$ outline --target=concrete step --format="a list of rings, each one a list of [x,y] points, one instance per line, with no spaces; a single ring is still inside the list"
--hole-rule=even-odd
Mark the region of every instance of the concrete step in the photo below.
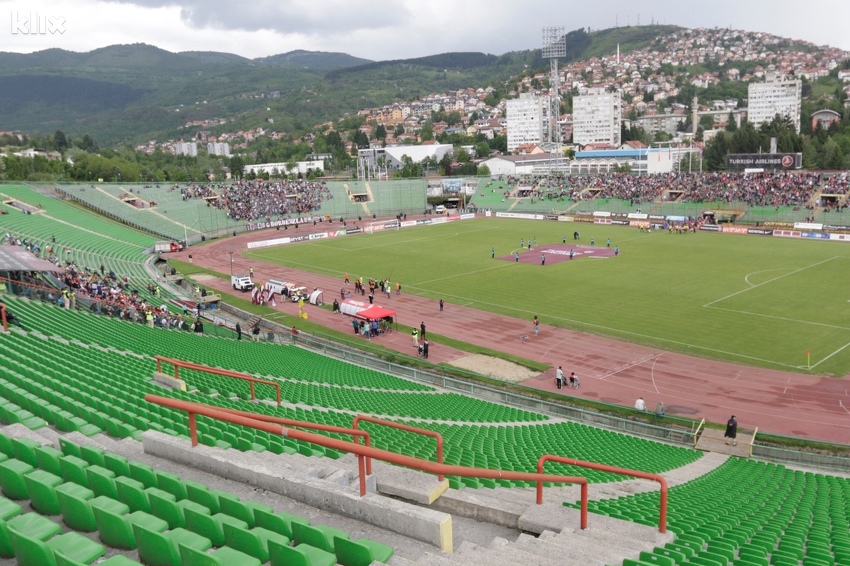
[[[507,564],[512,563],[510,559],[497,558],[493,557],[499,553],[490,551],[487,547],[483,547],[467,541],[463,541],[455,551],[454,556],[455,560],[462,564],[472,566],[491,566],[494,564]]]
[[[563,552],[552,553],[549,548],[541,544],[535,544],[521,545],[515,542],[513,543],[501,537],[496,537],[490,545],[490,550],[498,553],[501,558],[513,564],[521,565],[528,564],[533,564],[537,566],[563,566],[565,561]]]
[[[449,488],[447,480],[439,481],[435,475],[398,466],[390,465],[373,459],[372,464],[372,475],[370,479],[374,478],[375,489],[380,493],[426,505],[431,504]],[[336,466],[351,472],[352,484],[359,488],[359,466],[357,457],[352,454],[346,454],[333,462]],[[366,488],[371,491],[371,487]]]
[[[660,533],[657,528],[601,515],[593,515],[592,521],[589,521],[588,529],[583,530],[576,528],[561,532],[561,534],[574,534],[582,537],[591,538],[609,546],[613,546],[621,542],[627,543],[628,547],[637,550],[649,550],[656,546],[661,546],[674,540],[675,536],[673,532]]]
[[[466,563],[462,560],[458,560],[456,556],[448,553],[426,552],[415,561],[420,566],[457,566]]]
[[[527,548],[532,552],[544,554],[548,556],[559,555],[569,557],[575,564],[599,565],[621,563],[624,558],[637,557],[640,551],[633,548],[628,538],[615,544],[603,543],[597,540],[572,533],[557,534],[548,532],[539,537],[536,544],[532,542],[525,542],[520,546]]]

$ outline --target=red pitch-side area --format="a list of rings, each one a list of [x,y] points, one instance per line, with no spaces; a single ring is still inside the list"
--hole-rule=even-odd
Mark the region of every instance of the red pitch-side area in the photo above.
[[[734,413],[742,429],[758,429],[763,432],[846,443],[850,435],[850,386],[845,378],[831,378],[757,368],[678,354],[547,325],[546,314],[529,312],[527,318],[509,317],[445,302],[444,312],[440,312],[437,300],[403,294],[397,297],[394,292],[390,298],[376,294],[376,303],[397,310],[399,323],[411,326],[426,323],[428,335],[437,334],[550,364],[552,369],[524,382],[526,386],[582,398],[631,407],[638,397],[643,397],[651,411],[662,400],[669,414],[724,423]],[[278,232],[269,231],[247,233],[168,255],[186,262],[192,253],[195,263],[227,274],[231,268],[229,251],[247,249],[247,243],[280,237]],[[247,259],[233,254],[234,269],[243,272],[253,265],[258,281],[270,278],[300,282],[310,288],[317,287],[326,291],[325,300],[330,303],[344,285],[342,271],[338,277],[325,276]],[[332,314],[329,310],[307,306],[310,321],[354,335],[349,317]],[[376,343],[411,356],[416,354],[410,334],[396,332],[376,338]],[[465,352],[446,347],[431,339],[430,361],[436,363],[449,362],[467,356]],[[560,364],[567,373],[574,371],[581,377],[581,388],[557,391],[554,384],[555,370]],[[226,294],[233,292],[227,280],[217,280],[204,286]],[[298,306],[292,303],[278,303],[276,309],[296,316]],[[540,336],[534,336],[531,320],[535,314],[541,317]],[[298,234],[326,231],[321,225],[315,226],[300,227]],[[541,245],[528,254],[536,262],[540,261],[539,250],[557,247]]]
[[[558,244],[541,244],[537,246],[532,245],[532,249],[523,248],[510,255],[499,257],[500,260],[543,265],[545,260],[545,265],[556,264],[565,261],[573,261],[590,258],[605,258],[614,257],[616,251],[612,248],[580,245]]]

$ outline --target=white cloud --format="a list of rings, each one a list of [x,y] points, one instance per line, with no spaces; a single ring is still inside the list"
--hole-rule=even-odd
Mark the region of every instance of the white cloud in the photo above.
[[[597,29],[654,22],[692,27],[725,27],[764,32],[850,49],[850,34],[846,34],[843,15],[847,9],[837,0],[809,0],[802,18],[800,3],[789,0],[717,0],[705,4],[668,0],[637,4],[629,0],[605,0],[591,4],[577,12],[571,4],[553,0],[508,3],[404,0],[382,3],[371,0],[260,0],[242,5],[220,0],[143,0],[17,1],[0,0],[0,46],[7,51],[28,52],[55,47],[81,52],[118,43],[147,43],[172,51],[200,50],[229,52],[253,58],[299,49],[343,52],[375,60],[407,58],[452,51],[481,51],[495,54],[540,47],[542,26],[562,25],[567,32],[580,27]],[[41,17],[64,18],[64,33],[12,33],[20,16],[38,13]]]

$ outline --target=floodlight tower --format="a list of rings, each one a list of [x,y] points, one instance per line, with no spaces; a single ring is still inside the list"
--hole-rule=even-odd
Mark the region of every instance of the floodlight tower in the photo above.
[[[566,57],[566,49],[564,31],[564,27],[543,27],[542,32],[543,45],[542,50],[542,57],[550,60],[550,82],[551,92],[549,100],[548,142],[560,152],[561,132],[558,123],[560,112],[560,104],[558,58]]]

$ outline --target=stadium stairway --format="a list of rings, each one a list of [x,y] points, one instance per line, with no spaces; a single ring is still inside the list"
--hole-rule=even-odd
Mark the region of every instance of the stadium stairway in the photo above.
[[[723,430],[711,429],[704,429],[700,434],[696,447],[697,449],[702,451],[746,458],[751,458],[751,435],[743,431],[739,431],[735,443],[731,444],[727,443]]]
[[[353,528],[350,523],[343,524],[343,532],[359,540],[364,535],[396,550],[396,554],[384,563],[394,566],[457,564],[478,565],[513,564],[520,560],[525,564],[564,564],[568,565],[603,564],[629,557],[637,557],[639,553],[672,539],[672,535],[659,535],[654,528],[609,518],[592,516],[594,524],[586,531],[577,531],[578,516],[574,510],[569,510],[573,515],[568,520],[573,527],[562,528],[558,533],[546,530],[540,538],[524,534],[510,534],[503,529],[485,529],[469,539],[462,540],[454,555],[416,541],[381,531],[377,535],[361,527]],[[1,431],[10,438],[22,439],[31,446],[41,445],[68,452],[69,444],[74,444],[87,458],[112,453],[142,467],[150,465],[157,475],[185,484],[196,480],[209,485],[210,489],[221,489],[236,496],[242,501],[260,501],[277,509],[276,501],[282,498],[272,492],[263,492],[255,486],[228,481],[222,486],[196,469],[186,468],[153,456],[149,451],[140,449],[141,443],[131,439],[115,440],[100,434],[88,437],[75,433],[62,435],[48,428],[32,431],[20,425],[10,425]],[[117,548],[106,544],[106,558],[118,556],[135,561],[141,557],[135,550]],[[71,531],[100,544],[104,543],[99,532]],[[340,559],[338,564],[367,565],[373,561],[344,561]],[[33,507],[29,502],[20,501],[28,512]],[[311,460],[300,455],[285,460]],[[294,475],[296,465],[286,472]],[[253,465],[264,464],[258,459]],[[165,488],[160,479],[160,490]],[[166,437],[169,442],[177,439]]]

